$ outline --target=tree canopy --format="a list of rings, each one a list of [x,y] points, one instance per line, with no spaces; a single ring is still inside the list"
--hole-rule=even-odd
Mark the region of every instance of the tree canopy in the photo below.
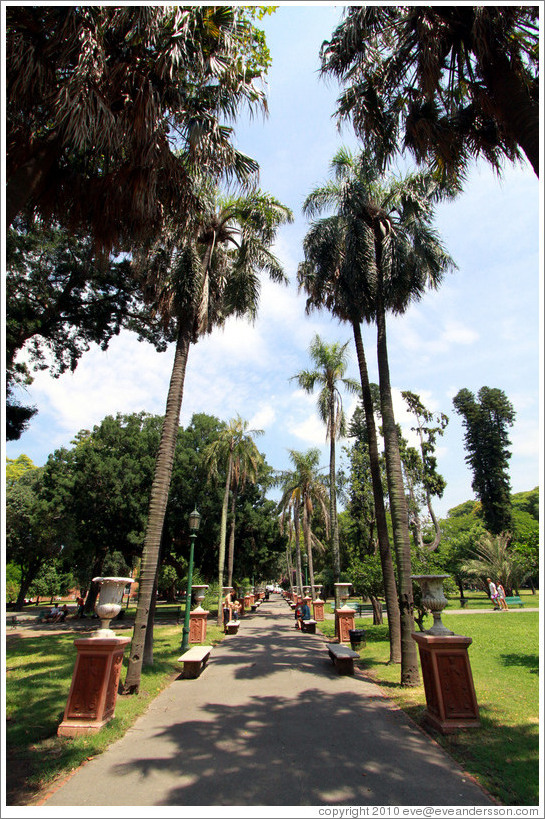
[[[130,250],[136,240],[156,235],[167,216],[176,213],[180,222],[192,208],[190,166],[200,166],[216,179],[225,174],[239,179],[257,170],[257,164],[234,148],[231,122],[240,103],[265,110],[264,90],[259,84],[271,59],[262,33],[251,23],[254,11],[232,6],[11,6],[6,10],[7,150],[7,225],[24,209],[55,218],[73,230],[82,227],[91,233],[98,248]]]
[[[510,458],[508,428],[514,424],[515,412],[511,403],[503,391],[497,388],[482,387],[476,397],[468,388],[461,389],[453,399],[454,410],[461,416],[465,430],[465,437],[464,441],[467,454],[465,459],[473,473],[472,487],[482,504],[482,511],[486,529],[493,534],[498,534],[511,529],[510,483],[508,465]]]
[[[338,114],[341,119],[350,118],[358,135],[384,165],[397,153],[406,149],[420,162],[431,162],[441,175],[463,175],[469,160],[482,156],[499,170],[503,159],[514,160],[525,154],[538,176],[539,170],[539,11],[537,6],[477,6],[365,5],[347,8],[345,18],[321,49],[322,73],[339,77],[345,87],[338,101]]]

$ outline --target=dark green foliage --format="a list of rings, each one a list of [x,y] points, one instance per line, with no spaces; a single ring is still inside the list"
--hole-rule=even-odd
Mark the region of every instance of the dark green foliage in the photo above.
[[[495,534],[510,530],[512,526],[508,464],[510,457],[509,446],[508,427],[513,425],[515,417],[513,406],[503,391],[497,388],[481,387],[476,398],[468,389],[461,389],[453,400],[454,409],[462,417],[465,430],[465,448],[468,454],[465,459],[473,473],[472,487],[481,503],[485,527],[490,533]]]
[[[125,328],[133,330],[161,350],[166,349],[166,341],[162,330],[142,303],[140,284],[134,276],[128,259],[97,261],[92,241],[87,236],[73,235],[58,227],[19,219],[6,235],[6,353],[8,388],[7,440],[18,439],[36,410],[20,405],[13,393],[17,385],[26,385],[32,382],[32,371],[46,369],[55,377],[69,370],[74,371],[82,355],[95,343],[105,350],[112,338]],[[17,354],[24,349],[27,356],[27,362],[16,361]]]
[[[513,161],[525,154],[538,175],[539,167],[539,14],[537,6],[480,5],[434,6],[380,4],[347,8],[345,18],[322,48],[322,72],[338,77],[344,85],[337,112],[340,119],[350,118],[358,135],[384,166],[406,148],[420,162],[432,162],[440,175],[463,175],[470,161],[482,156],[497,170],[505,157]]]
[[[6,560],[16,565],[21,571],[19,592],[16,603],[17,608],[21,607],[31,584],[39,574],[41,568],[60,554],[62,546],[62,527],[59,521],[59,510],[45,498],[43,493],[44,477],[44,468],[29,469],[19,480],[6,488]]]

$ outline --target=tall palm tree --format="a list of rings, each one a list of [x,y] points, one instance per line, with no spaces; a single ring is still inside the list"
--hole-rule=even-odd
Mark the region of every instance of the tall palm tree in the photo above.
[[[337,385],[341,382],[345,388],[353,393],[358,391],[359,387],[353,380],[344,377],[348,365],[347,342],[343,345],[337,343],[327,344],[316,334],[309,349],[310,356],[315,369],[301,371],[292,377],[305,392],[312,393],[317,384],[321,388],[318,398],[318,407],[320,418],[326,425],[326,441],[329,437],[330,445],[329,475],[330,479],[330,521],[331,545],[334,574],[337,583],[340,579],[340,557],[336,494],[336,459],[335,442],[345,434],[345,420],[340,392]]]
[[[296,538],[297,572],[298,591],[302,596],[302,582],[298,522],[302,517],[303,538],[308,560],[308,566],[312,596],[315,597],[315,585],[313,559],[313,546],[323,550],[323,545],[312,531],[312,520],[315,508],[319,510],[326,526],[326,533],[329,534],[328,493],[327,488],[321,478],[319,465],[320,455],[319,449],[311,449],[304,453],[289,449],[289,456],[294,468],[292,471],[282,473],[280,479],[282,483],[282,496],[277,508],[282,510],[293,504]]]
[[[231,490],[232,506],[231,532],[228,559],[228,587],[232,584],[234,557],[234,537],[236,500],[239,491],[247,480],[253,483],[257,482],[259,470],[264,461],[252,437],[262,435],[264,430],[248,430],[248,422],[237,415],[222,431],[217,440],[210,444],[205,454],[205,458],[211,477],[216,477],[224,466],[226,475],[220,530],[218,570],[219,595],[218,602],[218,625],[222,624],[222,593],[224,573],[229,495]]]
[[[254,109],[267,110],[263,90],[254,82],[266,73],[268,54],[261,33],[254,30],[244,9],[225,6],[11,6],[6,15],[7,118],[7,183],[6,208],[8,225],[26,207],[48,219],[54,217],[65,226],[89,228],[98,247],[131,250],[135,240],[156,236],[165,220],[174,213],[180,223],[192,209],[191,166],[206,168],[213,176],[234,175],[239,178],[258,171],[258,164],[238,151],[232,141],[232,128],[223,123],[233,120],[242,101]]]
[[[323,74],[338,76],[346,87],[339,100],[338,113],[341,118],[350,117],[358,134],[384,165],[398,151],[408,148],[418,162],[433,162],[438,170],[449,175],[463,173],[469,161],[481,155],[498,170],[504,157],[514,160],[525,154],[538,176],[539,172],[539,12],[537,6],[458,5],[454,6],[351,6],[329,42],[323,44],[321,53]]]
[[[282,484],[283,488],[282,500],[277,507],[281,513],[279,524],[282,534],[288,527],[288,541],[286,549],[286,561],[290,579],[290,588],[293,592],[292,565],[291,556],[292,542],[295,546],[295,585],[298,591],[302,597],[302,569],[300,543],[300,493],[298,487],[294,486],[294,482],[292,478],[292,473],[288,472],[278,477],[277,482]]]
[[[273,281],[286,281],[281,265],[269,249],[281,224],[292,219],[291,211],[268,194],[257,190],[243,196],[218,203],[212,187],[202,184],[202,209],[194,224],[192,236],[179,235],[175,228],[140,259],[140,265],[146,268],[154,308],[176,335],[176,347],[163,427],[151,492],[147,526],[142,558],[138,602],[124,693],[138,693],[144,646],[155,579],[158,568],[159,552],[170,483],[189,347],[231,315],[255,317],[259,299],[259,272],[266,272]]]
[[[361,340],[360,323],[362,319],[376,322],[381,407],[390,505],[397,559],[401,624],[401,684],[412,685],[418,680],[418,666],[415,646],[411,636],[413,628],[413,608],[408,517],[391,391],[386,338],[386,309],[402,313],[412,300],[421,297],[427,285],[438,286],[442,276],[452,263],[431,227],[433,197],[439,196],[437,184],[427,174],[416,174],[394,180],[386,187],[375,158],[365,151],[356,158],[342,148],[332,161],[334,179],[308,197],[304,207],[309,216],[335,206],[336,215],[320,221],[312,227],[305,241],[306,260],[299,270],[299,279],[309,294],[309,306],[326,306],[353,326],[359,361],[366,417],[372,418],[372,404]],[[374,473],[373,487],[378,499],[377,526],[382,513],[380,506],[380,474],[373,454]],[[375,433],[369,423],[370,451]]]

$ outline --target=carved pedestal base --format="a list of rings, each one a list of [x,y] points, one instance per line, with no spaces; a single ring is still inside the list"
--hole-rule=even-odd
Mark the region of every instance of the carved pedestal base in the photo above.
[[[345,606],[335,610],[335,633],[339,643],[350,642],[350,638],[349,631],[354,629],[355,610]]]
[[[313,616],[316,621],[324,621],[324,600],[314,600],[312,606],[313,604]]]
[[[199,644],[205,641],[207,629],[207,617],[209,613],[208,611],[198,609],[190,612],[189,643],[195,643]]]
[[[425,721],[443,734],[450,733],[462,728],[479,727],[479,712],[468,653],[468,648],[472,641],[469,637],[458,635],[435,636],[423,633],[415,633],[411,635],[418,645],[426,698],[427,707],[424,716]]]
[[[131,639],[127,637],[115,637],[111,638],[84,638],[73,641],[77,651],[77,656],[63,720],[56,733],[60,736],[74,736],[97,732],[114,716],[118,685],[123,659],[124,649]]]

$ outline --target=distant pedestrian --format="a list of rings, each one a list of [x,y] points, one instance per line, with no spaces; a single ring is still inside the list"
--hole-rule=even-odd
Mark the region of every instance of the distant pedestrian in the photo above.
[[[228,623],[232,620],[233,604],[233,600],[232,593],[228,592],[225,596],[223,603],[223,615],[224,633],[227,633],[227,627]]]
[[[77,609],[76,616],[79,618],[84,617],[84,609],[85,601],[83,597],[79,596],[76,601],[77,605]]]
[[[488,583],[491,601],[492,601],[494,606],[494,610],[498,610],[500,607],[498,604],[498,592],[496,584],[490,579],[492,578],[487,578],[487,583]]]
[[[506,596],[504,588],[502,584],[498,583],[497,585],[498,599],[499,604],[501,609],[506,611],[509,610],[506,601]]]

